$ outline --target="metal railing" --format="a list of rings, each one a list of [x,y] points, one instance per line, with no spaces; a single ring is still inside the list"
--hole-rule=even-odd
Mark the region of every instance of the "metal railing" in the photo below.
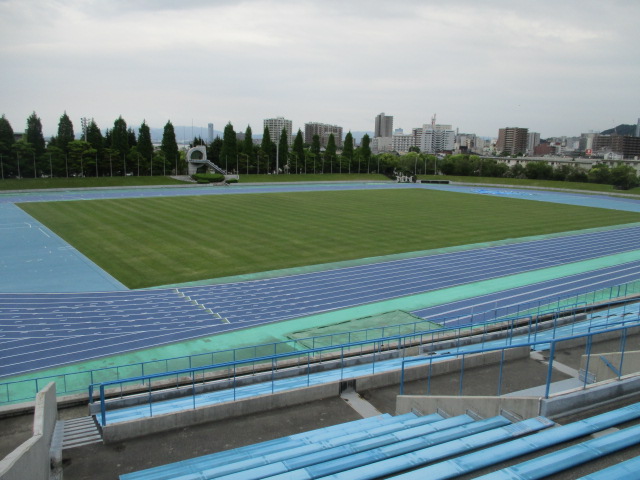
[[[555,356],[558,346],[565,342],[585,339],[585,350],[586,362],[584,370],[580,376],[583,390],[590,383],[597,381],[589,372],[589,365],[592,356],[596,356],[604,361],[615,374],[619,380],[622,375],[627,338],[629,329],[639,327],[640,317],[632,321],[616,322],[616,324],[603,329],[565,337],[535,341],[530,341],[509,345],[495,347],[460,350],[434,355],[428,359],[420,358],[408,358],[402,360],[400,387],[400,395],[404,394],[405,386],[405,369],[412,366],[428,364],[425,395],[432,395],[433,364],[448,359],[461,359],[457,395],[462,396],[464,392],[465,369],[464,368],[465,358],[471,355],[484,354],[495,352],[500,352],[501,356],[498,366],[496,397],[502,394],[505,353],[513,349],[525,347],[532,349],[536,347],[543,347],[549,344],[549,357],[543,397],[548,399],[553,381],[553,366],[556,361]],[[620,332],[620,338],[619,353],[621,354],[619,366],[615,367],[599,353],[592,353],[594,338],[609,333]],[[635,323],[635,325],[625,325],[625,323]]]
[[[121,400],[131,388],[138,396],[145,391],[150,417],[154,414],[154,404],[161,400],[154,400],[154,392],[187,389],[186,395],[192,397],[192,407],[196,408],[196,398],[199,394],[197,387],[216,381],[227,382],[219,389],[233,392],[229,400],[236,400],[240,379],[257,372],[263,374],[263,383],[270,383],[270,393],[276,391],[276,383],[282,375],[275,374],[280,368],[298,367],[306,371],[306,383],[298,382],[296,388],[309,386],[313,367],[319,358],[336,361],[335,370],[340,370],[339,379],[353,378],[349,372],[348,358],[355,354],[371,356],[368,363],[367,374],[376,373],[377,365],[390,360],[385,356],[381,357],[379,353],[390,349],[399,351],[401,378],[400,392],[403,393],[405,365],[429,363],[428,390],[430,390],[432,363],[450,358],[461,358],[462,365],[459,384],[461,395],[464,381],[464,359],[469,355],[501,351],[500,372],[498,384],[498,395],[500,395],[505,352],[513,348],[541,346],[549,343],[552,359],[558,342],[589,337],[587,354],[590,355],[590,341],[593,336],[623,330],[625,334],[630,326],[610,326],[600,331],[540,340],[536,340],[537,334],[543,332],[535,321],[523,324],[516,318],[503,325],[503,339],[506,345],[495,347],[464,348],[460,341],[460,336],[450,338],[458,343],[449,348],[453,351],[428,357],[405,358],[407,347],[424,342],[426,336],[433,342],[437,341],[431,332],[394,336],[330,347],[319,347],[301,351],[276,354],[251,359],[237,360],[220,364],[179,370],[172,372],[142,376],[93,384],[89,388],[89,398],[93,401],[95,389],[99,390],[100,413],[102,425],[106,424],[107,403]],[[552,328],[545,330],[555,337],[556,329],[568,326],[557,324],[557,317],[547,321],[552,323]],[[547,376],[545,397],[548,396],[552,375],[553,360],[551,360]],[[477,343],[483,344],[486,332],[478,332]],[[226,369],[226,375],[212,378],[211,373]],[[640,322],[640,308],[634,322]],[[515,336],[526,341],[512,342]],[[591,319],[582,319],[582,323],[590,324]],[[294,377],[301,378],[302,374],[298,373]],[[535,340],[530,341],[532,334]],[[623,322],[631,323],[630,319]],[[176,384],[169,387],[168,383]],[[107,399],[108,392],[111,398]]]
[[[478,328],[489,329],[495,324],[530,315],[536,319],[559,312],[584,307],[597,302],[603,302],[640,293],[640,281],[637,281],[573,295],[558,296],[551,301],[535,301],[508,307],[490,309],[463,316],[422,320],[394,325],[375,327],[264,344],[147,361],[137,362],[109,367],[98,368],[0,383],[0,405],[33,400],[40,388],[52,381],[56,383],[56,389],[59,396],[77,394],[86,391],[87,385],[107,381],[173,371],[182,369],[266,356],[324,346],[337,346],[352,343],[356,341],[386,338],[393,335],[416,334],[427,332],[444,337],[454,332],[458,334],[465,333]],[[445,324],[460,324],[453,327],[431,328],[436,321]]]

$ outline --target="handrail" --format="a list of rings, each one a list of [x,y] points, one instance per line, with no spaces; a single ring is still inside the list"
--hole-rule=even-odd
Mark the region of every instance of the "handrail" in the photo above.
[[[515,344],[492,347],[470,348],[463,351],[455,347],[451,349],[455,351],[433,355],[427,358],[423,356],[406,358],[404,356],[405,349],[401,345],[406,336],[391,336],[383,341],[397,341],[398,349],[403,349],[403,355],[401,361],[400,395],[404,393],[405,367],[418,363],[431,365],[434,361],[438,361],[448,358],[462,358],[463,363],[466,355],[483,354],[497,351],[502,352],[502,362],[504,362],[504,352],[512,348],[531,347],[538,345],[549,344],[551,350],[544,397],[548,399],[552,373],[554,352],[557,344],[565,341],[588,337],[589,343],[594,336],[606,333],[620,331],[626,332],[633,326],[623,326],[610,328],[602,331],[577,334],[559,338],[520,342]],[[90,396],[93,397],[94,386],[99,386],[101,424],[106,426],[106,400],[105,389],[110,386],[133,382],[149,383],[149,405],[152,412],[151,380],[163,377],[172,376],[189,375],[193,380],[195,374],[213,367],[213,366],[177,370],[163,374],[155,374],[127,379],[104,382],[90,386]],[[234,367],[234,399],[235,397],[235,367],[254,362],[271,361],[271,376],[272,392],[275,380],[273,374],[279,359],[295,356],[309,355],[323,351],[338,350],[334,347],[320,347],[315,349],[308,349],[304,351],[290,352],[253,359],[238,360],[218,365],[215,367]],[[382,339],[373,341],[361,341],[346,345],[340,347],[341,370],[344,371],[344,350],[368,344],[382,343]],[[193,387],[194,409],[196,392]],[[372,351],[374,356],[373,362],[375,365],[375,347]],[[462,375],[460,383],[462,390]]]
[[[379,338],[384,337],[384,333],[390,329],[413,328],[414,334],[425,332],[441,335],[448,331],[452,332],[478,328],[487,328],[498,323],[510,321],[511,315],[505,315],[484,322],[474,323],[473,316],[483,316],[495,310],[475,312],[472,316],[472,322],[454,326],[430,330],[416,330],[421,323],[451,322],[460,317],[446,317],[430,320],[423,319],[412,322],[393,325],[368,328],[277,342],[225,350],[212,351],[191,355],[172,357],[155,360],[132,363],[45,376],[32,379],[18,380],[0,383],[0,391],[4,390],[3,396],[7,399],[0,399],[0,405],[32,399],[43,384],[56,380],[58,395],[80,392],[86,388],[86,384],[80,388],[68,387],[76,379],[86,378],[89,383],[96,383],[96,377],[111,371],[116,379],[121,377],[121,372],[130,369],[138,369],[144,374],[145,367],[149,368],[164,363],[166,372],[169,368],[169,363],[188,361],[190,366],[199,358],[210,356],[213,364],[213,357],[231,355],[235,358],[244,351],[272,348],[276,354],[280,345],[296,345],[311,341],[313,346],[327,338],[332,342],[335,337],[339,340],[345,336],[350,340],[353,336],[365,334],[366,339],[370,332],[381,331]],[[572,305],[577,309],[579,305],[589,306],[587,297],[593,295],[594,302],[598,293],[603,293],[606,302],[607,293],[610,305],[625,303],[625,300],[611,300],[629,294],[629,290],[636,292],[634,286],[639,283],[635,281],[600,289],[571,295],[559,296],[552,300],[528,302],[517,307],[517,312],[512,315],[529,316],[528,311],[532,316],[535,309],[535,316],[547,315],[566,310]],[[11,398],[10,389],[16,386],[31,384],[31,395],[18,398]],[[586,299],[560,307],[560,301],[565,303],[572,298],[577,300],[581,298]],[[513,310],[515,307],[506,307],[499,310]],[[544,308],[554,304],[554,309]]]
[[[556,344],[585,337],[592,341],[593,337],[600,334],[624,331],[625,335],[629,328],[637,327],[637,325],[632,326],[627,326],[615,327],[600,331],[583,333],[565,337],[529,342],[520,343],[513,345],[509,345],[471,350],[459,351],[455,353],[448,352],[431,356],[428,360],[432,364],[434,359],[441,360],[445,358],[456,357],[482,353],[487,353],[495,351],[505,351],[513,348],[530,347],[542,344],[550,344],[550,350],[547,379],[545,387],[545,394],[544,398],[548,398],[549,394],[551,375],[555,354]],[[404,385],[405,365],[413,363],[424,363],[426,359],[422,358],[413,357],[411,358],[403,358],[402,362],[400,388],[400,394],[402,395],[404,391]],[[587,378],[585,374],[584,384],[586,385]]]

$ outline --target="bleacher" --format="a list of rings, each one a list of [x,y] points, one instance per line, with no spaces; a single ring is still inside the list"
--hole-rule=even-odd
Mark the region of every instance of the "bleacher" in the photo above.
[[[422,417],[410,414],[393,417],[385,415],[334,426],[178,462],[120,476],[121,480],[167,479],[196,480],[220,478],[248,480],[262,478],[298,480],[320,478],[351,479],[397,478],[402,479],[426,479],[453,478],[483,469],[499,470],[480,478],[539,478],[570,468],[633,445],[640,443],[640,424],[593,438],[592,434],[640,419],[640,404],[634,404],[562,426],[541,416],[512,423],[503,416],[475,420],[468,415],[448,418],[435,414]],[[531,456],[550,447],[558,450],[501,470],[502,463],[527,455]],[[637,460],[616,468],[620,472],[637,466]],[[563,443],[577,441],[581,442],[563,449]]]

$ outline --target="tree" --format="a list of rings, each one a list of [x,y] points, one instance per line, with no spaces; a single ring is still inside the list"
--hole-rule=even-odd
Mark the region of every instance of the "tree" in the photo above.
[[[534,162],[528,162],[525,167],[525,174],[528,179],[533,179],[548,180],[553,178],[553,167],[546,162],[542,161],[536,161]]]
[[[147,162],[152,158],[153,150],[153,146],[151,138],[150,129],[144,120],[139,129],[138,138],[138,152]]]
[[[23,138],[22,140],[15,142],[12,146],[12,151],[16,159],[16,171],[11,173],[19,177],[33,177],[34,175],[33,167],[34,163],[35,151],[34,146]]]
[[[221,153],[220,166],[226,170],[228,170],[230,166],[236,165],[237,155],[237,137],[232,125],[229,121],[224,129],[223,136],[223,143]]]
[[[618,189],[625,190],[638,186],[639,180],[633,167],[624,164],[620,162],[617,166],[611,169],[611,182],[614,187]]]
[[[129,135],[127,129],[127,125],[124,119],[120,116],[115,120],[113,128],[109,133],[110,135],[110,147],[118,152],[121,156],[129,153],[130,146],[129,141]]]
[[[45,150],[45,142],[42,131],[42,126],[41,121],[34,111],[27,119],[26,140],[29,143],[33,146],[36,156],[39,156],[43,154]]]
[[[127,131],[129,147],[133,147],[137,146],[138,142],[137,141],[136,135],[133,129],[130,126]]]
[[[305,153],[303,136],[301,130],[299,129],[295,138],[293,145],[292,152],[296,159],[296,172],[298,172],[304,167],[305,159]],[[306,167],[304,171],[306,174]]]
[[[275,146],[271,140],[269,129],[265,126],[264,128],[262,141],[261,144],[261,149],[266,158],[267,163],[266,168],[267,172],[271,172],[274,164],[275,154]]]
[[[64,152],[67,153],[68,149],[67,147],[68,143],[75,140],[75,136],[72,122],[66,112],[60,117],[58,127],[56,141],[57,146]]]
[[[178,156],[179,156],[177,143],[174,128],[171,121],[167,121],[164,127],[160,150],[164,154],[164,158],[168,165],[173,166],[175,165],[175,174],[179,175],[178,160]]]
[[[252,165],[254,164],[255,157],[254,146],[252,136],[252,128],[248,125],[245,131],[245,135],[242,147],[243,152],[246,157],[248,163]]]
[[[321,158],[320,156],[321,152],[321,148],[320,139],[319,135],[315,134],[312,138],[312,143],[310,149],[310,151],[314,160],[314,174],[315,172],[316,164],[315,162],[319,162]]]
[[[337,149],[334,135],[332,132],[329,136],[326,149],[325,150],[325,159],[329,164],[329,171],[333,173],[333,165],[336,159],[336,153]]]
[[[349,130],[345,137],[342,154],[351,166],[353,158],[354,151],[353,136]]]
[[[278,145],[279,164],[279,168],[282,169],[288,162],[288,155],[289,151],[287,130],[283,127],[280,137]]]
[[[207,149],[207,158],[214,163],[220,166],[220,154],[222,149],[223,141],[218,135],[210,144]]]
[[[100,130],[93,118],[87,127],[87,132],[86,134],[87,138],[87,142],[91,145],[91,147],[97,150],[101,153],[104,148],[104,139]]]
[[[606,184],[610,183],[611,173],[608,165],[604,164],[596,164],[589,170],[588,175],[589,182],[602,184]]]
[[[7,155],[7,156],[11,154],[13,144],[15,143],[14,132],[10,123],[3,114],[0,118],[0,154]]]
[[[370,138],[368,134],[366,134],[362,137],[361,146],[361,153],[362,163],[367,166],[367,172],[371,157]],[[360,167],[358,172],[360,174]]]
[[[94,165],[93,172],[88,164],[85,164],[85,160],[90,160],[91,155],[94,151],[89,143],[82,140],[75,140],[68,143],[68,166],[71,176],[86,176],[91,174],[95,174],[95,167]]]

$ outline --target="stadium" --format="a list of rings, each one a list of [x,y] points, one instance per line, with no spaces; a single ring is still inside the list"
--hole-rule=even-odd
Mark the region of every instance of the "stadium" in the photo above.
[[[1,478],[190,478],[624,478],[639,469],[640,336],[640,200],[627,196],[451,184],[403,184],[380,182],[356,182],[128,188],[6,193],[0,196],[2,275],[0,282],[0,372]]]

